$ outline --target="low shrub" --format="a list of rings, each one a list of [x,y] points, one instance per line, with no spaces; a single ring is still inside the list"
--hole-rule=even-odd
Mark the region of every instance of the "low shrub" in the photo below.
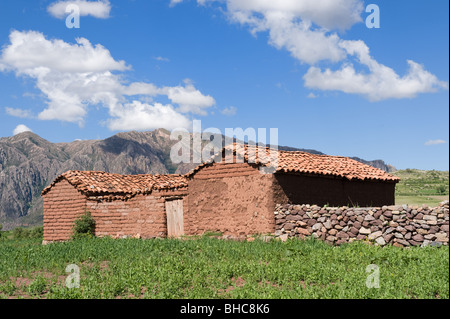
[[[90,212],[86,212],[86,213],[75,220],[74,226],[72,234],[72,239],[77,240],[77,239],[90,238],[95,237],[95,226],[96,224]]]
[[[38,226],[40,227],[29,228],[15,227],[17,228],[13,229],[12,234],[13,239],[24,239],[28,238],[39,239],[43,238],[43,226]]]

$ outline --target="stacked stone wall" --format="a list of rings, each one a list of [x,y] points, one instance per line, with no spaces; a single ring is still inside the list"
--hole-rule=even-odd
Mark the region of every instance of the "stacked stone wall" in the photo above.
[[[366,240],[382,246],[389,244],[400,247],[438,245],[448,245],[449,237],[449,201],[444,201],[437,207],[399,205],[365,208],[339,207],[321,207],[314,205],[277,205],[275,209],[275,236],[284,240],[290,237],[300,237],[313,236],[334,245],[338,245],[356,240]]]

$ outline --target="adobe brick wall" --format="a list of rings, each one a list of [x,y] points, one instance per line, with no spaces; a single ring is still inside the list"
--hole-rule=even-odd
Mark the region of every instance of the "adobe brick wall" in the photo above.
[[[44,241],[60,241],[70,239],[74,221],[77,218],[86,211],[86,198],[71,185],[66,180],[62,180],[48,193],[43,197],[44,201]]]
[[[202,234],[207,231],[218,231],[226,235],[242,235],[258,233],[274,233],[274,220],[273,211],[275,207],[272,193],[273,175],[262,175],[257,168],[246,163],[227,164],[215,163],[203,168],[192,177],[189,183],[188,210],[185,214],[185,234],[190,235]]]
[[[349,180],[313,176],[309,176],[289,174],[275,174],[274,190],[277,195],[276,202],[278,203],[313,204],[321,206],[325,205],[334,206],[357,206],[364,207],[390,205],[395,204],[395,183],[375,181],[347,181]]]
[[[167,237],[167,224],[165,206],[165,198],[184,198],[187,193],[187,189],[169,190],[154,191],[150,194],[144,195],[140,194],[126,201],[121,200],[109,201],[100,201],[92,198],[87,201],[87,207],[96,221],[96,236],[110,236],[115,238],[124,236],[146,238],[163,237]],[[184,211],[188,208],[184,200]]]
[[[274,213],[276,222],[276,230],[274,235],[284,240],[290,237],[298,237],[313,236],[334,245],[338,245],[356,240],[367,240],[382,246],[389,244],[401,247],[436,245],[448,245],[449,239],[449,201],[442,203],[437,207],[398,205],[360,208],[346,207],[322,207],[315,205],[293,205],[289,204],[277,205]]]
[[[167,235],[165,204],[165,198],[182,198],[186,196],[188,189],[181,189],[154,191],[150,194],[145,195],[139,194],[127,200],[117,200],[109,201],[94,197],[86,197],[64,179],[59,182],[44,196],[44,242],[70,240],[75,219],[89,210],[96,223],[95,235],[100,237],[104,236],[119,237],[125,236],[146,238],[163,237]],[[184,210],[188,210],[187,201],[184,201]]]
[[[134,197],[126,201],[121,200],[107,201],[103,201],[87,200],[87,210],[91,212],[92,216],[96,222],[96,229],[95,234],[100,237],[105,236],[117,237],[128,236],[136,236],[144,238],[158,237],[162,237],[166,234],[164,199],[151,195],[145,195],[139,194]]]

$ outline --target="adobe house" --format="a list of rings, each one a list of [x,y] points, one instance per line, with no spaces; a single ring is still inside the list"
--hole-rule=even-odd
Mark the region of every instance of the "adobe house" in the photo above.
[[[261,154],[245,145],[230,144],[218,154],[186,175],[189,179],[188,208],[185,214],[185,230],[188,235],[198,234],[207,231],[218,231],[225,234],[238,235],[257,233],[273,233],[275,224],[274,211],[276,204],[309,204],[337,206],[372,206],[393,205],[395,201],[395,185],[400,179],[383,171],[356,161],[346,157],[315,155],[303,152],[279,151],[263,147]],[[262,169],[272,169],[271,174],[262,173]]]
[[[144,238],[189,235],[200,235],[207,231],[218,231],[224,234],[237,236],[258,233],[273,233],[275,229],[274,209],[276,204],[309,204],[337,206],[378,206],[394,204],[395,185],[400,179],[380,170],[345,157],[309,154],[304,152],[291,152],[262,148],[260,153],[245,145],[231,144],[210,159],[184,176],[176,175],[123,175],[95,172],[68,171],[60,176],[41,193],[44,198],[44,241],[68,240],[70,236],[74,220],[88,210],[96,221],[96,236],[139,236]]]
[[[70,239],[71,234],[75,219],[87,211],[91,213],[96,222],[96,236],[107,236],[118,237],[126,235],[138,236],[144,238],[174,236],[183,232],[182,212],[183,208],[182,198],[187,195],[187,181],[185,177],[178,175],[123,175],[100,172],[68,171],[60,176],[49,186],[43,190],[42,194],[44,201],[44,241],[60,241]],[[177,211],[181,212],[181,220],[177,218]]]

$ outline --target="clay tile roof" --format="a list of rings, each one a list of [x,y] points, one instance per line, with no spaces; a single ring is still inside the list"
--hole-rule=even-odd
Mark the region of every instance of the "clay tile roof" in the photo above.
[[[317,155],[299,151],[283,151],[266,147],[258,148],[266,151],[259,153],[257,146],[253,149],[247,145],[234,143],[225,147],[208,161],[200,165],[186,175],[188,177],[192,176],[203,167],[215,162],[223,161],[232,154],[235,156],[233,162],[245,162],[272,168],[272,173],[299,173],[330,176],[352,180],[375,180],[395,182],[401,181],[400,178],[389,174],[384,171],[362,163],[347,157],[323,155]]]
[[[42,195],[47,194],[54,185],[63,179],[66,180],[78,190],[87,196],[101,196],[116,195],[116,198],[129,197],[139,194],[151,193],[152,190],[156,190],[180,188],[187,187],[187,180],[184,176],[172,174],[168,175],[124,175],[93,171],[67,171],[61,175],[50,185],[42,191]]]

